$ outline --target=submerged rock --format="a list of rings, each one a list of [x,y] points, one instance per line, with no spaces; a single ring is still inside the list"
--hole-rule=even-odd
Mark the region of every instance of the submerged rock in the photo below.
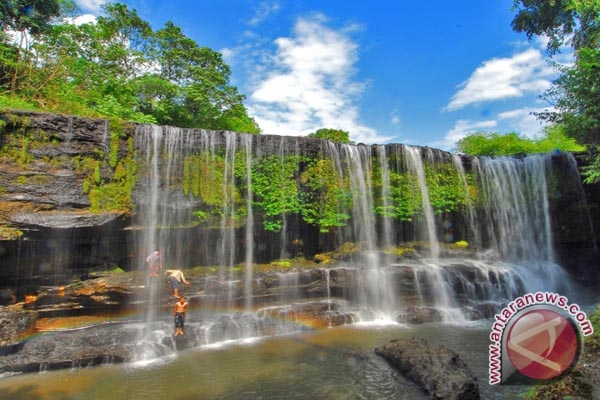
[[[477,379],[457,353],[441,346],[434,346],[421,339],[411,338],[413,339],[392,340],[387,344],[375,349],[375,353],[383,357],[393,366],[403,374],[417,383],[434,399],[440,399],[473,400],[480,399],[479,386]]]

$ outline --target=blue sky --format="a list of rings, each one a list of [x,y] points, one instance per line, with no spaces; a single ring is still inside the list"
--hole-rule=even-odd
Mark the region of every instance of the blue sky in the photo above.
[[[432,0],[428,1],[304,0],[120,0],[134,10],[156,30],[170,20],[199,44],[221,52],[232,70],[231,83],[247,96],[246,106],[265,134],[302,136],[321,128],[349,130],[352,141],[369,144],[400,143],[452,150],[456,141],[470,132],[482,130],[503,133],[515,131],[527,137],[539,135],[543,126],[529,113],[551,107],[538,98],[556,76],[544,52],[545,41],[539,38],[529,43],[525,35],[513,32],[510,25],[514,12],[510,10],[514,0]],[[103,0],[76,0],[84,12],[98,16]],[[554,60],[568,62],[567,53]]]

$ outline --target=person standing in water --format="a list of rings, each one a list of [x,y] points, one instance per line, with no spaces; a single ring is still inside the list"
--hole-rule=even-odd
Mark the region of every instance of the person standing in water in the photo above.
[[[187,314],[187,310],[188,304],[185,300],[185,296],[180,296],[178,300],[175,304],[173,311],[174,319],[175,331],[173,336],[177,336],[184,335],[184,331],[185,319]]]
[[[150,277],[154,277],[158,276],[158,270],[163,268],[161,254],[160,250],[156,250],[148,255],[146,259],[146,262],[150,271]]]
[[[170,284],[173,291],[173,297],[179,298],[178,290],[179,286],[179,283],[183,283],[189,286],[189,282],[185,278],[181,270],[166,270],[165,273],[168,274],[168,281]]]

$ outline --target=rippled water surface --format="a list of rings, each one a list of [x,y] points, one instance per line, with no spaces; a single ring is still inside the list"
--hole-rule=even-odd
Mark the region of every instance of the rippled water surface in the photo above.
[[[185,351],[174,356],[142,364],[110,365],[92,368],[67,370],[0,378],[0,399],[90,399],[99,400],[138,399],[148,400],[161,399],[393,399],[429,399],[415,384],[401,376],[383,359],[373,353],[374,348],[383,345],[396,338],[421,337],[432,343],[441,344],[458,352],[478,378],[483,398],[514,399],[523,391],[523,387],[489,386],[488,381],[488,368],[489,324],[477,324],[464,327],[444,324],[427,324],[415,327],[396,325],[355,325],[267,338],[233,342]]]

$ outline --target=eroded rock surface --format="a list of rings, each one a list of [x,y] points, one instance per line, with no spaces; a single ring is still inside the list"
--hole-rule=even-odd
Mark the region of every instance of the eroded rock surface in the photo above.
[[[393,366],[406,376],[421,386],[423,390],[431,395],[432,399],[461,400],[473,400],[480,399],[479,386],[477,379],[457,353],[444,347],[432,345],[422,339],[410,338],[412,339],[392,340],[387,344],[375,349],[375,353],[383,357]]]

